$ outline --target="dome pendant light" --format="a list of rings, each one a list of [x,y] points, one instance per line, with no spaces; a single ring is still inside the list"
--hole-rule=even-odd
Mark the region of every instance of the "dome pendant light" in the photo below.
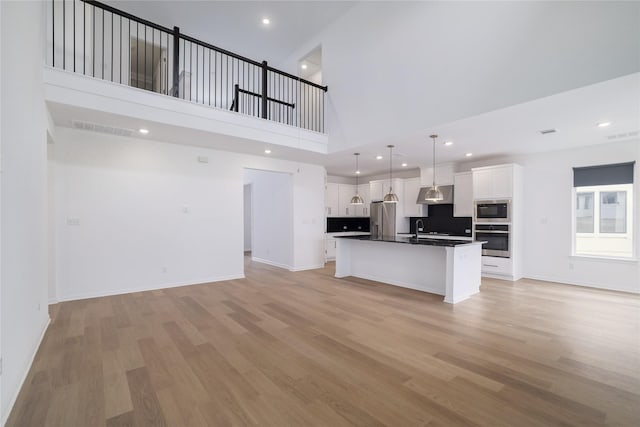
[[[433,140],[433,184],[431,188],[427,192],[425,196],[425,200],[430,201],[439,201],[443,200],[443,195],[436,185],[436,175],[435,177],[436,169],[436,159],[435,155],[436,139],[438,135],[429,135]]]
[[[362,198],[359,194],[358,179],[358,174],[360,173],[358,165],[358,157],[361,153],[354,153],[354,156],[356,156],[356,172],[355,170],[356,178],[356,193],[351,199],[350,203],[353,205],[360,205],[364,204],[364,202]]]
[[[397,203],[398,199],[397,195],[393,192],[392,185],[392,151],[394,147],[394,145],[389,145],[387,146],[390,150],[390,166],[389,177],[390,175],[389,184],[390,184],[389,193],[384,196],[383,201],[385,203]]]

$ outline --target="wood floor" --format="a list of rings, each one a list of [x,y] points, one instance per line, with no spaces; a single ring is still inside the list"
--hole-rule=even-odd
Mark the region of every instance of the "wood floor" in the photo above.
[[[438,426],[477,425],[489,426],[640,425],[640,298],[632,295],[524,280],[516,283],[484,280],[480,294],[455,306],[443,304],[442,297],[362,280],[332,278],[333,264],[322,270],[293,273],[247,261],[247,279],[62,303],[52,307],[52,321],[7,426],[224,426],[228,425],[303,426]]]

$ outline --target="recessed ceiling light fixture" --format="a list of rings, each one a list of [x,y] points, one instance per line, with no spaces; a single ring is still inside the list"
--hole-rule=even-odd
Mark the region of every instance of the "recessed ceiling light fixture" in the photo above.
[[[383,159],[383,156],[379,155],[378,156],[377,154],[376,159],[379,160]]]
[[[596,125],[601,128],[607,127],[611,125],[611,122],[601,122]]]
[[[144,128],[140,128],[139,130],[139,134],[140,133],[145,135],[149,133],[149,130]]]
[[[270,23],[270,19],[266,17],[262,19],[262,23],[265,25],[269,25]]]
[[[269,149],[265,149],[264,152],[266,154],[270,154],[271,152],[271,150]]]
[[[402,167],[406,167],[409,165],[406,163],[402,163],[401,165]]]
[[[471,152],[465,154],[466,157],[470,157],[473,156],[473,153],[469,153]]]
[[[308,66],[306,66],[308,65],[303,63],[301,66],[301,68],[306,70]]]
[[[449,146],[453,145],[453,141],[445,141],[444,144],[445,146]]]

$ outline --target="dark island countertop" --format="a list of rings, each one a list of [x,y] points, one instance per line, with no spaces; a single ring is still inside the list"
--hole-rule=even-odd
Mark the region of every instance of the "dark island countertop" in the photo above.
[[[421,238],[417,239],[414,237],[403,237],[397,236],[394,238],[379,239],[368,235],[359,235],[357,236],[335,236],[335,238],[368,241],[384,242],[406,244],[431,246],[452,247],[464,245],[487,243],[482,241],[478,241],[438,239]]]

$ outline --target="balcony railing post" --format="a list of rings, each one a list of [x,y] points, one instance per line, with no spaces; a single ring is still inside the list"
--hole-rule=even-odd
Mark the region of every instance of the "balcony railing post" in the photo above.
[[[262,62],[262,89],[261,110],[261,116],[264,120],[268,118],[267,112],[268,100],[268,82],[267,84],[268,76],[268,64],[266,60]]]
[[[232,109],[236,112],[239,112],[239,97],[240,95],[239,84],[235,84],[234,87],[234,109]]]
[[[173,95],[175,97],[179,97],[179,47],[180,31],[178,26],[174,26],[173,35]]]

